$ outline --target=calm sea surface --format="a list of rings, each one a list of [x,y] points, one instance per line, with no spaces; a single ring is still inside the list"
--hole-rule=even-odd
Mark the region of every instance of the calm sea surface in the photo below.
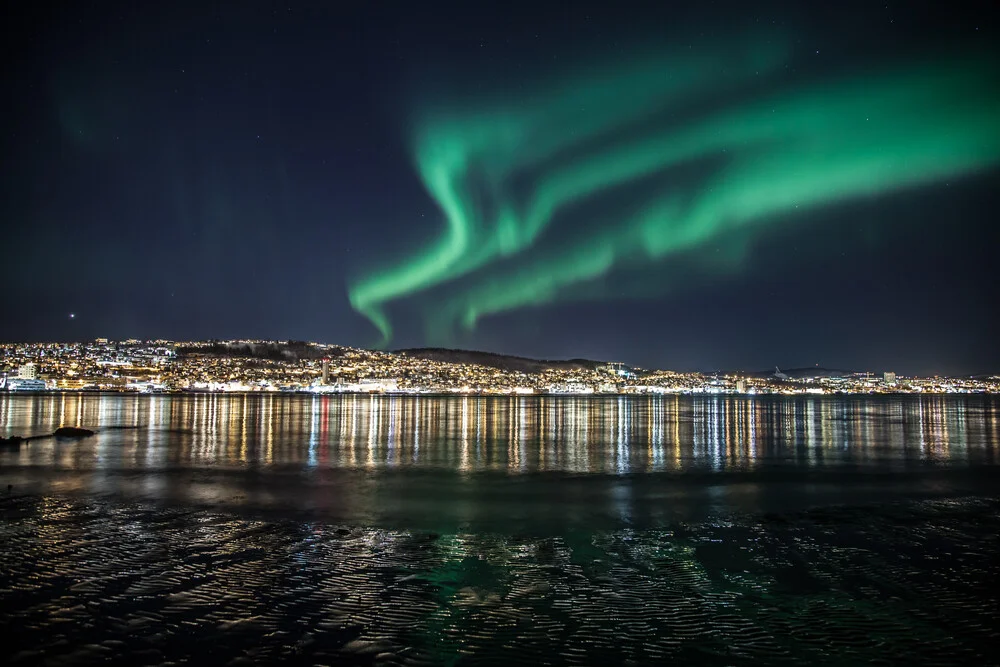
[[[800,664],[998,664],[1000,565],[1000,399],[985,397],[767,398],[704,397],[514,398],[258,395],[0,395],[0,436],[45,434],[64,424],[93,428],[98,434],[82,440],[40,439],[0,454],[0,659],[17,664],[244,664],[280,661],[302,664],[739,664],[753,662]]]

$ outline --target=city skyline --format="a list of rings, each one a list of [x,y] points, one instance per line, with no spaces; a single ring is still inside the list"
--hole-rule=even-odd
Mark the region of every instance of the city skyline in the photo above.
[[[738,364],[730,367],[699,367],[681,364],[670,366],[646,366],[627,356],[610,359],[570,353],[559,354],[548,357],[537,357],[494,350],[429,346],[417,346],[410,348],[381,349],[376,347],[362,347],[329,341],[240,337],[236,338],[175,339],[163,337],[140,338],[136,337],[111,338],[102,336],[91,339],[73,340],[0,340],[0,349],[9,349],[20,346],[38,347],[55,346],[87,346],[95,343],[113,346],[158,345],[178,346],[219,344],[234,345],[248,344],[265,345],[303,345],[376,354],[440,353],[458,357],[467,356],[488,358],[494,357],[531,362],[555,364],[578,361],[606,364],[622,364],[629,368],[637,368],[708,374],[718,373],[760,375],[784,370],[801,371],[812,369],[845,373],[876,373],[890,372],[909,377],[985,377],[1000,374],[990,370],[954,373],[940,372],[914,372],[911,368],[894,366],[887,363],[876,363],[869,366],[851,367],[820,363],[788,363],[782,359],[766,360],[763,365]]]
[[[620,361],[584,360],[537,360],[465,351],[422,349],[388,352],[298,341],[233,340],[229,341],[110,341],[104,338],[84,343],[0,344],[0,390],[15,392],[63,391],[256,393],[267,392],[304,393],[316,395],[347,394],[434,394],[536,396],[569,395],[756,395],[989,394],[1000,392],[1000,375],[925,377],[907,375],[890,370],[867,371],[806,368],[766,371],[687,371],[629,366]]]

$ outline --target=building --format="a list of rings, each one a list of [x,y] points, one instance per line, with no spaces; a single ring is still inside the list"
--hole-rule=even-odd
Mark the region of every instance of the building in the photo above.
[[[38,371],[36,363],[26,363],[19,367],[17,379],[32,380],[38,380]]]
[[[351,385],[346,385],[350,388],[347,391],[367,393],[376,393],[397,392],[399,389],[397,380],[393,379],[360,379],[358,382]]]
[[[746,385],[746,380],[740,377],[735,384],[735,388],[737,393],[746,393],[747,386]]]
[[[596,370],[599,373],[605,373],[616,377],[631,378],[635,375],[630,369],[626,368],[623,362],[610,362],[608,363],[597,367]]]
[[[330,359],[326,356],[322,361],[322,370],[321,385],[328,385],[329,375]]]
[[[893,372],[885,372],[883,375],[883,380],[885,384],[890,385],[896,385],[896,374]]]
[[[551,384],[547,387],[547,393],[554,394],[590,394],[594,393],[593,387],[587,384],[579,382],[563,382]]]

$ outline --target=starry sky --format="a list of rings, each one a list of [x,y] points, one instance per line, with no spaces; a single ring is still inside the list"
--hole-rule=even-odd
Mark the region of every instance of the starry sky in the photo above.
[[[446,346],[550,358],[591,357],[650,367],[705,370],[811,366],[933,374],[999,372],[997,250],[1000,195],[1000,14],[992,2],[947,3],[799,2],[599,3],[293,3],[36,3],[5,15],[2,232],[5,266],[0,339],[13,340],[266,338],[311,340],[364,347]]]

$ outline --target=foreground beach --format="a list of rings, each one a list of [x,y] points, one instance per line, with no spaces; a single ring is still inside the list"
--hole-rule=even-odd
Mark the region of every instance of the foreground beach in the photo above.
[[[4,398],[5,433],[50,433],[61,424],[93,425],[96,434],[76,440],[40,439],[0,454],[0,519],[0,629],[6,638],[2,652],[9,664],[299,664],[494,665],[542,661],[551,664],[856,664],[893,658],[912,664],[995,664],[1000,496],[996,462],[997,405],[988,399],[812,400],[399,399],[195,397],[104,397],[66,404],[57,397]]]

